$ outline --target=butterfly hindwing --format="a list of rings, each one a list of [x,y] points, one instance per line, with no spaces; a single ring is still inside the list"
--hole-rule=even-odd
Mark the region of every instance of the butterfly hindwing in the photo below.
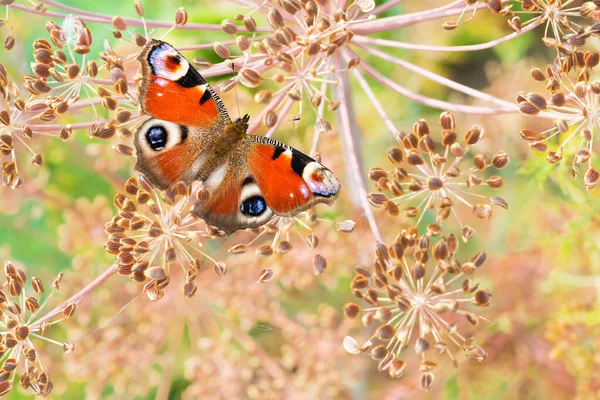
[[[136,154],[137,160],[136,169],[142,172],[160,189],[165,189],[180,181],[190,183],[196,179],[201,166],[202,156],[202,133],[196,128],[188,128],[187,126],[165,121],[150,118],[141,125],[136,132],[134,143],[137,150]]]
[[[278,215],[287,216],[292,216],[311,207],[315,204],[320,203],[332,204],[337,197],[340,187],[339,182],[331,171],[310,157],[291,147],[271,139],[259,136],[249,136],[254,143],[253,148],[249,157],[249,169],[270,208]]]
[[[195,68],[191,65],[187,59],[168,43],[153,39],[146,46],[138,58],[142,66],[143,79],[140,90],[140,104],[145,113],[157,119],[163,120],[207,130],[212,128],[216,124],[225,124],[230,122],[226,109],[217,94]]]
[[[286,145],[271,139],[259,136],[247,136],[227,164],[222,166],[203,183],[211,193],[210,200],[196,205],[195,212],[210,224],[218,227],[228,234],[239,229],[257,227],[266,223],[274,214],[291,217],[319,203],[332,204],[339,192],[340,184],[331,171],[306,155]]]
[[[210,196],[208,200],[203,202],[197,202],[194,209],[195,213],[209,224],[215,226],[229,234],[239,229],[258,227],[266,223],[274,214],[267,204],[255,180],[248,173],[246,146],[241,146],[228,161],[219,167],[203,181],[203,185],[209,190]]]

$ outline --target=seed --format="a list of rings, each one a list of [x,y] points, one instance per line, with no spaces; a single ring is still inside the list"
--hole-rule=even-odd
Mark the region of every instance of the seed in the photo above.
[[[498,151],[492,158],[491,163],[495,168],[500,169],[504,169],[509,163],[510,159],[506,152],[502,151]]]
[[[237,25],[236,24],[233,20],[228,19],[221,21],[221,28],[223,32],[233,35],[237,33],[238,29]]]
[[[143,18],[144,16],[144,9],[140,1],[141,0],[134,0],[134,8],[136,12],[138,15],[139,16]]]
[[[117,29],[120,31],[128,30],[127,29],[127,25],[123,18],[119,16],[114,16],[112,19],[112,25]]]
[[[591,1],[586,1],[586,2],[582,4],[579,10],[580,17],[587,18],[593,17],[595,11],[596,11],[597,7],[595,3]]]
[[[241,83],[246,86],[252,88],[256,87],[260,84],[261,80],[261,76],[256,70],[249,68],[242,68],[239,73],[239,78]]]
[[[337,230],[345,233],[349,233],[354,231],[356,224],[353,220],[346,220],[338,225]]]
[[[487,185],[495,189],[497,189],[503,186],[503,181],[502,177],[496,175],[489,178],[485,181]]]
[[[586,172],[585,176],[584,177],[584,183],[586,187],[588,190],[592,188],[597,184],[600,179],[600,173],[596,170],[594,168],[590,167]]]
[[[457,22],[453,21],[447,21],[442,24],[443,29],[450,31],[456,29],[458,26]]]
[[[528,140],[538,140],[543,139],[539,132],[529,129],[523,129],[521,130],[520,131],[520,135],[523,139]]]
[[[76,309],[76,303],[74,302],[68,303],[62,311],[62,315],[66,318],[68,319],[69,318],[75,313]]]
[[[227,270],[226,265],[224,262],[215,262],[214,267],[215,272],[220,276],[224,276],[225,275]]]
[[[14,36],[10,35],[5,38],[4,45],[5,50],[9,51],[13,48],[15,44],[15,40]]]
[[[143,47],[146,45],[147,41],[147,39],[142,35],[138,33],[136,33],[135,38],[135,42],[138,47]]]
[[[37,153],[30,160],[32,165],[36,167],[40,167],[43,165],[43,161],[42,156],[41,154]]]
[[[546,76],[543,71],[542,71],[538,68],[532,68],[530,71],[531,76],[537,81],[544,81],[547,79]]]
[[[266,104],[269,103],[272,97],[272,92],[268,90],[263,89],[256,93],[255,97],[254,98],[255,102],[262,104]]]
[[[250,40],[245,36],[241,35],[236,37],[236,44],[241,51],[245,51],[248,50],[251,44]]]
[[[216,54],[220,57],[224,59],[225,59],[229,58],[231,54],[229,50],[226,46],[219,42],[215,42],[213,46],[213,48]]]
[[[428,390],[432,387],[434,380],[434,374],[430,372],[427,372],[422,375],[421,382],[423,389]]]
[[[320,254],[316,254],[313,258],[313,270],[315,275],[320,275],[324,273],[327,267],[327,262],[325,258],[321,255]]]
[[[186,298],[190,298],[194,296],[195,295],[197,291],[197,287],[195,283],[196,282],[186,282],[183,288],[184,294],[184,295]]]
[[[21,341],[26,340],[29,334],[29,327],[25,325],[22,325],[15,328],[15,335],[17,339],[17,340]]]
[[[273,248],[269,245],[262,245],[258,247],[255,252],[258,257],[265,258],[270,257],[273,253]]]
[[[433,190],[437,190],[441,189],[444,185],[444,184],[443,180],[438,177],[431,177],[428,181],[428,185],[429,189]]]
[[[424,164],[424,160],[421,155],[417,151],[413,150],[411,150],[407,158],[407,161],[409,165],[413,166],[420,165]]]
[[[129,156],[133,155],[133,148],[124,144],[119,144],[112,147],[120,154],[124,155]]]
[[[289,253],[293,248],[293,244],[288,241],[284,240],[279,242],[276,247],[276,252],[281,255]]]
[[[232,246],[228,249],[228,252],[234,254],[242,254],[246,252],[248,247],[246,244],[243,244],[239,243],[241,244],[236,244]]]
[[[188,14],[185,8],[181,7],[176,10],[175,18],[175,22],[176,26],[184,26],[188,21]]]
[[[490,305],[491,303],[492,292],[488,289],[483,289],[485,290],[477,290],[471,299],[471,302],[475,305],[481,307],[486,307]]]
[[[482,219],[490,219],[492,214],[490,205],[485,204],[478,204],[473,207],[473,214],[479,218]]]
[[[275,29],[281,28],[285,26],[285,23],[283,18],[281,14],[274,8],[270,8],[267,14],[267,20],[270,25]]]
[[[475,145],[480,142],[483,138],[484,134],[484,130],[482,126],[477,126],[476,124],[465,136],[465,142],[469,145]]]
[[[114,98],[107,96],[102,98],[102,105],[105,109],[110,110],[115,110],[117,106],[117,102]]]
[[[255,20],[250,16],[244,16],[243,21],[245,27],[248,32],[256,32],[257,26]]]
[[[440,116],[440,124],[443,130],[454,130],[455,128],[455,118],[453,114],[449,112],[443,112]]]
[[[197,68],[202,69],[210,67],[212,64],[211,62],[205,59],[199,58],[194,58],[192,61],[192,62]]]
[[[155,266],[157,267],[152,267],[148,268],[144,271],[144,275],[150,279],[158,280],[163,279],[167,277],[165,270],[161,267]]]
[[[343,308],[345,316],[349,318],[356,318],[360,312],[360,307],[358,304],[352,303],[346,303]]]
[[[263,269],[259,275],[258,282],[260,283],[264,283],[269,281],[273,278],[274,274],[273,270],[271,269]]]
[[[345,336],[343,340],[343,347],[348,353],[353,354],[358,354],[361,352],[359,348],[358,344],[355,339],[349,336]]]
[[[121,78],[117,79],[113,86],[115,90],[119,95],[124,96],[128,91],[128,87],[127,82],[125,78]]]

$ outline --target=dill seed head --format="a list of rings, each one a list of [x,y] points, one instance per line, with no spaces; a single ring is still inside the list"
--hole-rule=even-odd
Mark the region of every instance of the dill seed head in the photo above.
[[[536,93],[520,93],[515,100],[524,116],[536,115],[542,110],[559,115],[553,128],[540,132],[530,129],[521,129],[520,135],[529,145],[532,150],[546,153],[546,161],[553,164],[568,156],[572,161],[571,168],[574,178],[578,175],[581,168],[585,167],[584,184],[588,190],[594,187],[598,181],[598,173],[593,164],[594,145],[598,130],[598,100],[600,93],[600,84],[595,76],[595,70],[600,60],[600,54],[596,51],[576,51],[558,58],[556,63],[547,66],[545,72],[535,68],[530,74],[537,81],[546,83],[547,97]],[[495,162],[502,164],[502,157]]]
[[[192,280],[186,282],[184,292],[187,297],[196,293],[191,284],[193,279],[200,266],[200,261],[207,257],[215,266],[215,272],[219,275],[224,275],[226,268],[224,263],[215,261],[203,249],[202,239],[211,239],[217,234],[193,213],[193,205],[202,189],[198,183],[191,187],[181,184],[170,190],[161,192],[154,188],[145,177],[131,178],[125,183],[125,193],[116,194],[114,203],[119,211],[104,227],[109,240],[105,243],[105,250],[117,257],[117,274],[129,276],[132,280],[144,284],[144,290],[151,299],[155,300],[164,296],[164,290],[171,280],[172,267],[181,268]]]
[[[474,338],[466,338],[459,332],[460,324],[446,320],[446,313],[452,313],[472,324],[477,324],[482,317],[465,310],[466,306],[486,307],[491,303],[492,295],[488,289],[480,289],[465,276],[475,272],[485,261],[485,252],[480,252],[463,264],[454,256],[458,250],[458,242],[453,235],[447,237],[442,235],[436,240],[420,235],[412,228],[400,232],[392,244],[376,243],[373,268],[357,267],[351,288],[357,298],[363,301],[366,306],[348,302],[344,307],[344,315],[349,318],[360,318],[365,326],[374,326],[374,333],[361,346],[353,337],[345,337],[343,344],[346,351],[352,354],[369,353],[378,364],[378,370],[387,371],[392,378],[402,378],[407,364],[400,358],[404,349],[413,348],[419,359],[423,388],[427,390],[432,386],[436,364],[432,359],[434,355],[447,355],[457,367],[458,363],[450,348],[454,344],[469,358],[482,362],[487,356],[485,352],[476,342]],[[462,287],[452,288],[453,284],[459,283],[462,278]]]
[[[49,325],[58,323],[73,315],[76,303],[71,303],[60,312],[56,313],[50,318],[37,314],[39,310],[44,307],[54,292],[42,299],[44,291],[44,285],[40,279],[35,277],[28,279],[24,271],[10,261],[4,261],[4,272],[5,282],[0,289],[0,306],[3,322],[0,332],[0,351],[2,358],[0,373],[0,392],[6,394],[13,388],[12,384],[6,385],[1,384],[13,382],[18,374],[20,384],[22,388],[36,395],[46,396],[53,390],[53,385],[48,376],[48,371],[41,360],[40,351],[37,347],[40,343],[39,336],[45,334]],[[48,339],[44,342],[56,344],[63,347],[61,343]],[[26,307],[21,309],[21,303]],[[28,292],[33,288],[33,293]]]
[[[474,126],[464,136],[464,145],[459,141],[459,137],[455,130],[456,123],[453,115],[447,111],[440,115],[441,130],[439,136],[431,132],[427,121],[421,119],[415,123],[411,133],[399,132],[395,135],[399,146],[388,151],[388,158],[394,165],[389,169],[375,167],[370,170],[369,177],[375,184],[377,192],[371,193],[367,196],[372,207],[384,209],[388,215],[395,217],[401,213],[408,218],[417,218],[415,226],[419,225],[425,214],[431,209],[435,214],[435,226],[431,226],[430,232],[436,232],[438,226],[442,226],[452,214],[461,228],[463,241],[467,241],[473,234],[472,228],[462,223],[454,207],[460,205],[466,205],[477,218],[490,219],[492,212],[490,204],[502,205],[506,209],[506,203],[501,197],[485,197],[477,192],[480,186],[487,186],[496,190],[503,186],[503,180],[498,174],[485,178],[482,174],[491,168],[498,170],[504,169],[509,164],[509,157],[505,152],[499,151],[489,160],[482,154],[477,154],[472,158],[471,167],[467,164],[469,151],[483,140],[485,133],[483,126]],[[476,200],[481,197],[486,198],[489,204],[476,203],[469,198]]]

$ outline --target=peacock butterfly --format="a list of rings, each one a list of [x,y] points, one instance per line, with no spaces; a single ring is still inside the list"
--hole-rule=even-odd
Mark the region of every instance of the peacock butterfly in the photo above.
[[[140,102],[143,112],[150,116],[137,130],[134,141],[137,153],[136,169],[142,173],[158,188],[166,189],[181,181],[189,185],[197,179],[211,192],[208,200],[196,203],[193,211],[208,223],[230,234],[239,229],[258,227],[266,223],[274,215],[291,217],[319,203],[332,204],[339,194],[340,184],[331,171],[310,157],[287,145],[267,137],[246,134],[249,116],[231,120],[221,99],[195,68],[171,44],[158,40],[150,40],[138,57],[141,64],[143,77],[140,90]]]

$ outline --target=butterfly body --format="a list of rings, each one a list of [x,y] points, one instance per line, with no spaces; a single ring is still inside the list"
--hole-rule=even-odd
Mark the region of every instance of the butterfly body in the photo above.
[[[187,184],[200,180],[211,194],[208,200],[196,203],[194,210],[198,216],[227,233],[264,224],[274,215],[290,217],[319,203],[333,204],[341,186],[331,171],[308,156],[278,141],[261,136],[247,135],[248,115],[231,122],[223,104],[215,92],[187,60],[170,45],[162,41],[151,40],[138,58],[142,66],[143,79],[140,91],[140,103],[144,112],[151,116],[137,130],[134,143],[137,151],[136,169],[145,174],[159,189],[166,189],[182,181]]]

